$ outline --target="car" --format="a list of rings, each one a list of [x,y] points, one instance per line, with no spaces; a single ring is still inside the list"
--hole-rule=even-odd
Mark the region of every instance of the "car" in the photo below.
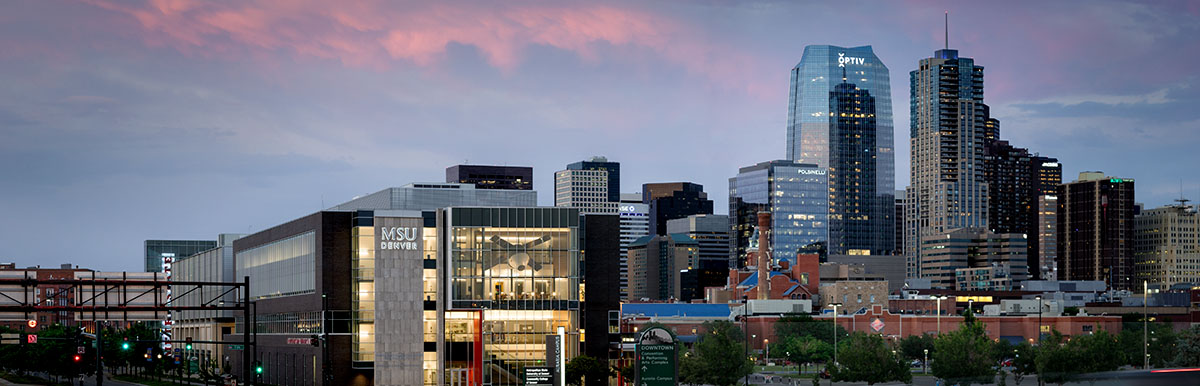
[[[917,367],[921,367],[923,366],[923,362],[920,360],[913,360],[910,364],[910,366],[915,368]]]
[[[830,379],[830,377],[831,377],[829,372],[828,369],[823,369],[821,373],[819,373],[820,378],[825,379]]]

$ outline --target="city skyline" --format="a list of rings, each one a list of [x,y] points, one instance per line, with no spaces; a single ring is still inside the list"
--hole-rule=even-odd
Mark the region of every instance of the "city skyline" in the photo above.
[[[8,86],[0,92],[0,223],[0,262],[49,266],[66,263],[104,270],[140,270],[145,239],[215,239],[218,233],[251,233],[381,189],[443,180],[445,168],[456,164],[532,166],[539,205],[554,205],[553,172],[570,163],[601,154],[622,165],[622,192],[637,192],[643,183],[689,181],[704,185],[719,215],[728,207],[724,188],[740,167],[785,157],[789,73],[807,45],[870,46],[890,70],[892,101],[908,101],[907,72],[943,45],[942,11],[950,11],[949,45],[986,68],[986,102],[1003,125],[1001,138],[1062,161],[1064,183],[1088,169],[1138,180],[1138,201],[1153,209],[1181,195],[1200,199],[1200,180],[1189,178],[1187,165],[1200,164],[1200,154],[1187,151],[1200,141],[1200,113],[1188,107],[1200,98],[1200,80],[1190,69],[1200,52],[1200,4],[1181,2],[1081,2],[1014,6],[923,2],[858,5],[626,3],[520,3],[505,7],[487,3],[440,3],[403,8],[387,3],[361,3],[326,13],[318,3],[152,4],[95,2],[18,4],[0,18],[0,78]],[[894,108],[897,190],[909,185],[908,108]],[[93,250],[84,255],[52,247],[63,243]],[[795,23],[797,16],[829,23]]]

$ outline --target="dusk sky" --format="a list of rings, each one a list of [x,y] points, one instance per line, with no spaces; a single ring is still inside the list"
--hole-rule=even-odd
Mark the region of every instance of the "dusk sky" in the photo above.
[[[145,239],[215,239],[218,233],[251,233],[390,186],[443,180],[445,167],[461,163],[533,166],[540,204],[552,206],[552,172],[596,154],[622,163],[622,192],[636,192],[644,182],[689,181],[703,184],[719,213],[727,212],[728,179],[742,166],[785,157],[789,73],[808,44],[870,45],[891,71],[895,126],[897,189],[908,185],[908,73],[943,44],[943,11],[950,11],[949,45],[985,67],[985,100],[1001,123],[1001,138],[1061,160],[1067,182],[1086,169],[1136,180],[1138,201],[1155,208],[1179,197],[1200,198],[1200,1],[839,2],[628,2],[166,1],[10,1],[0,17],[0,262],[48,266],[69,263],[100,270],[142,270]]]

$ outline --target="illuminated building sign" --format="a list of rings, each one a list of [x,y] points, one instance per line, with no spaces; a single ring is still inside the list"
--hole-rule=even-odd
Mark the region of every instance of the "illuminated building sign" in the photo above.
[[[418,235],[418,229],[414,227],[382,227],[379,236],[379,250],[416,250],[418,243],[416,242]]]
[[[810,175],[825,175],[826,171],[823,169],[800,169],[797,171],[801,174]]]
[[[838,59],[839,67],[845,67],[846,64],[861,65],[865,64],[865,58],[849,57],[845,56],[845,53],[838,53]]]

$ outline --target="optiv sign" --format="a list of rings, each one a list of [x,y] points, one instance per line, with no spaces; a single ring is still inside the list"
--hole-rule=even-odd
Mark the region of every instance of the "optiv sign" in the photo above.
[[[865,58],[853,57],[849,57],[845,56],[845,53],[838,53],[838,59],[839,67],[845,67],[846,64],[861,65],[865,64]]]

